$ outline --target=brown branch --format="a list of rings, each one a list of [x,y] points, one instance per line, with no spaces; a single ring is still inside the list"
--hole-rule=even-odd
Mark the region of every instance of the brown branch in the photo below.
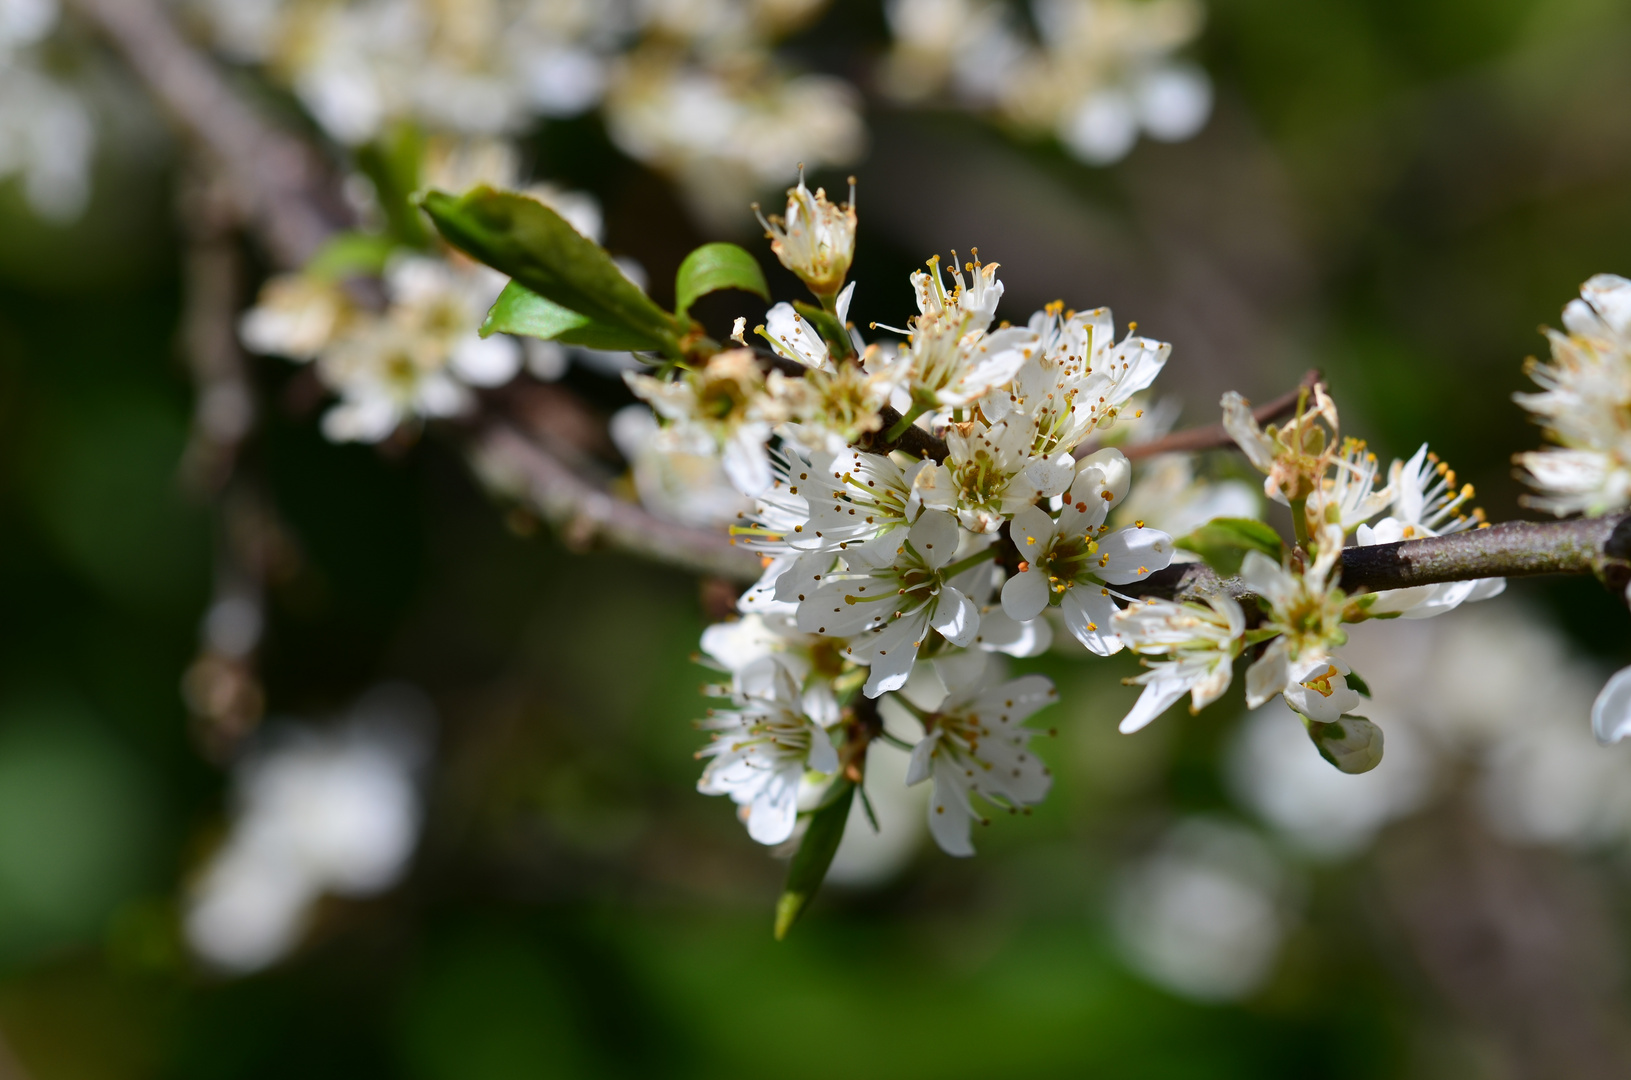
[[[204,148],[227,179],[242,219],[253,227],[280,268],[293,269],[303,265],[336,229],[336,221],[321,208],[341,205],[328,197],[333,189],[319,155],[302,140],[269,124],[232,89],[214,64],[186,41],[163,6],[155,0],[69,0],[70,7],[97,28],[122,55],[159,103],[192,139]]]
[[[1161,438],[1141,443],[1124,444],[1120,447],[1129,459],[1136,460],[1167,453],[1191,452],[1232,447],[1235,442],[1220,422],[1214,425],[1175,432]],[[1254,417],[1261,426],[1290,414],[1296,407],[1299,397],[1320,381],[1322,373],[1317,369],[1309,369],[1295,388],[1253,410]],[[1077,448],[1076,457],[1081,458],[1101,448],[1103,444],[1095,440]]]
[[[1540,523],[1516,521],[1439,537],[1343,549],[1340,584],[1351,593],[1371,592],[1483,578],[1594,574],[1610,589],[1621,593],[1631,579],[1631,513],[1612,516]],[[1138,595],[1170,599],[1193,599],[1219,594],[1247,600],[1252,594],[1238,578],[1223,579],[1203,563],[1177,564],[1152,575],[1138,586]]]
[[[492,422],[478,434],[471,446],[472,465],[491,489],[526,502],[552,525],[570,547],[584,548],[601,543],[647,559],[741,582],[755,581],[763,570],[761,560],[749,551],[732,545],[727,535],[658,518],[636,504],[615,497],[570,469],[556,456],[504,422]]]

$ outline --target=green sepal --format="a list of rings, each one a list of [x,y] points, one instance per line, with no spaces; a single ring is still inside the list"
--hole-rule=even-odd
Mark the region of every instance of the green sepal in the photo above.
[[[835,315],[821,308],[802,301],[794,301],[793,306],[797,313],[812,324],[828,346],[830,354],[836,358],[850,357],[855,355],[854,345],[847,330]]]
[[[383,272],[390,256],[399,245],[395,239],[386,235],[347,231],[333,236],[313,255],[304,268],[305,273],[321,279],[334,280],[360,275],[377,276]]]
[[[844,833],[856,785],[848,779],[840,778],[817,810],[813,812],[797,853],[793,856],[784,890],[777,903],[774,933],[776,940],[783,940],[823,882]]]
[[[1366,681],[1356,671],[1351,671],[1344,676],[1347,685],[1366,698],[1371,698],[1373,695]]]
[[[420,186],[425,144],[423,133],[413,123],[403,122],[394,125],[373,141],[357,151],[356,158],[358,166],[374,185],[380,206],[385,215],[388,232],[399,242],[413,247],[425,247],[430,243],[431,235],[412,200]]]
[[[769,303],[770,293],[762,268],[749,252],[737,245],[724,242],[703,244],[687,255],[677,271],[675,289],[677,315],[682,320],[686,320],[691,305],[702,295],[725,289],[735,289],[751,293]]]
[[[1248,551],[1256,550],[1279,563],[1284,557],[1284,544],[1276,532],[1263,522],[1241,518],[1216,518],[1175,542],[1177,547],[1196,553],[1221,576],[1229,577],[1238,573]]]
[[[644,338],[598,322],[547,300],[512,279],[506,286],[489,311],[479,330],[483,339],[497,332],[533,337],[604,350],[631,350],[648,348]]]
[[[604,249],[579,233],[557,213],[534,199],[482,186],[459,198],[437,191],[428,192],[420,203],[445,238],[467,254],[505,273],[542,298],[588,318],[593,323],[624,336],[623,348],[655,349],[674,354],[684,326],[626,278]]]

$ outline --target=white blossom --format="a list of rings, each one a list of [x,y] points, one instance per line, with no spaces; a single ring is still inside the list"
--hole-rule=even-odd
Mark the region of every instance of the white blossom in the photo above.
[[[1003,609],[1013,620],[1024,621],[1036,618],[1048,605],[1057,603],[1072,634],[1093,653],[1107,656],[1122,648],[1122,640],[1110,627],[1118,609],[1109,586],[1134,583],[1169,565],[1174,547],[1170,535],[1139,525],[1112,532],[1104,522],[1112,501],[1097,469],[1082,472],[1056,519],[1034,505],[1018,511],[1010,521],[1010,535],[1023,560],[1020,570],[1003,586]]]
[[[1051,773],[1029,747],[1034,731],[1022,725],[1030,715],[1054,701],[1058,694],[1049,678],[1034,674],[996,685],[988,684],[985,662],[937,665],[949,691],[943,703],[923,721],[927,735],[914,747],[906,779],[909,786],[933,778],[933,790],[928,812],[930,832],[943,851],[954,856],[974,855],[969,829],[976,816],[972,795],[1012,811],[1041,802],[1052,785]]]
[[[1355,536],[1361,547],[1449,534],[1478,526],[1484,519],[1481,509],[1465,515],[1457,512],[1475,493],[1470,483],[1457,488],[1453,471],[1423,444],[1407,462],[1395,461],[1390,471],[1391,506],[1389,514],[1372,526],[1360,525]],[[1466,602],[1488,599],[1505,590],[1504,578],[1485,578],[1378,592],[1367,611],[1374,615],[1397,613],[1407,618],[1424,618],[1443,614]]]
[[[1123,733],[1137,732],[1188,693],[1195,712],[1218,699],[1232,682],[1232,663],[1244,647],[1245,615],[1239,603],[1227,596],[1208,596],[1206,605],[1159,600],[1135,601],[1112,617],[1115,633],[1131,651],[1147,656],[1165,656],[1171,659],[1158,662],[1145,661],[1151,670],[1129,681],[1145,687],[1137,702],[1119,726]]]
[[[838,770],[838,758],[826,729],[806,712],[805,698],[790,672],[775,656],[761,658],[741,674],[740,688],[733,697],[734,710],[713,710],[699,726],[711,732],[711,741],[697,756],[710,759],[697,786],[703,794],[728,796],[737,804],[750,836],[761,844],[776,845],[790,838],[796,823],[800,782],[807,771],[826,774]]]
[[[775,254],[784,267],[796,275],[818,296],[836,296],[842,287],[853,256],[857,221],[854,184],[852,179],[849,202],[841,206],[828,202],[824,190],[818,188],[813,196],[806,186],[801,169],[798,185],[788,191],[785,216],[759,217]]]
[[[871,698],[904,685],[920,649],[936,634],[955,647],[970,646],[980,627],[978,607],[948,579],[958,552],[960,531],[955,520],[945,513],[925,511],[900,540],[889,563],[869,567],[859,561],[853,568],[828,575],[798,607],[797,625],[801,631],[849,638],[846,656],[871,668],[864,692]]]
[[[677,446],[693,447],[712,446],[722,454],[724,467],[732,483],[745,495],[756,496],[771,487],[774,479],[767,445],[775,418],[758,363],[748,349],[732,349],[713,355],[700,370],[690,371],[676,379],[665,381],[643,373],[629,372],[624,377],[633,392],[669,423],[663,435]]]
[[[1299,570],[1288,564],[1278,564],[1256,550],[1248,552],[1242,562],[1240,576],[1243,583],[1256,594],[1268,610],[1262,629],[1279,632],[1246,672],[1247,707],[1254,708],[1294,685],[1293,674],[1329,657],[1332,649],[1347,640],[1341,625],[1348,610],[1348,599],[1332,578],[1341,546],[1341,527],[1333,525],[1318,535],[1318,554]]]
[[[1530,412],[1556,446],[1515,456],[1523,477],[1536,491],[1525,503],[1560,516],[1573,513],[1602,514],[1631,504],[1631,358],[1631,280],[1607,274],[1591,278],[1564,311],[1565,333],[1547,330],[1552,355],[1550,364],[1531,360],[1525,370],[1541,389],[1539,393],[1515,394],[1513,399]]]

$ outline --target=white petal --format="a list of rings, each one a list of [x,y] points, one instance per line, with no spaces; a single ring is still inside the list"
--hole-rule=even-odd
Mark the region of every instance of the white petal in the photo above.
[[[947,768],[935,769],[933,792],[928,812],[930,830],[937,844],[946,854],[959,857],[971,857],[975,852],[969,836],[972,816],[967,793],[946,775]]]
[[[1072,502],[1086,502],[1090,507],[1099,501],[1111,507],[1126,496],[1131,484],[1131,464],[1122,451],[1108,446],[1081,459],[1076,466],[1077,474],[1071,489]],[[1111,499],[1103,499],[1106,492],[1110,493]]]
[[[1023,622],[1035,619],[1048,606],[1049,586],[1046,576],[1041,570],[1034,567],[1026,571],[1015,574],[1004,585],[1002,591],[1002,611],[1012,620]]]
[[[786,841],[792,834],[797,819],[797,784],[779,775],[773,779],[750,805],[747,823],[750,838],[764,845],[775,845]]]
[[[852,280],[838,295],[835,302],[835,314],[840,324],[846,323],[849,309],[854,291],[857,283]]]
[[[1012,518],[1009,533],[1023,560],[1032,561],[1048,550],[1055,536],[1056,524],[1052,517],[1035,505],[1029,505],[1017,512]]]
[[[1136,703],[1119,725],[1120,733],[1130,734],[1142,729],[1182,698],[1189,689],[1188,681],[1180,676],[1158,677],[1148,682]]]
[[[1595,699],[1592,710],[1592,725],[1594,734],[1599,742],[1605,745],[1616,743],[1631,733],[1631,666],[1614,673]]]
[[[1246,700],[1248,708],[1255,709],[1286,688],[1289,677],[1289,647],[1284,636],[1274,640],[1260,658],[1249,667],[1246,673]]]
[[[806,762],[809,769],[819,773],[832,773],[838,770],[839,760],[827,731],[817,724],[811,726],[811,743]]]
[[[1051,623],[1046,618],[1037,618],[1026,621],[1015,621],[1000,606],[982,612],[980,630],[975,642],[979,648],[1022,658],[1043,655],[1052,644],[1053,634]]]
[[[978,633],[981,619],[978,607],[959,590],[947,585],[942,591],[930,619],[931,624],[948,642],[959,647],[965,647],[971,644]]]
[[[905,782],[907,786],[913,786],[929,778],[932,773],[932,755],[942,733],[938,730],[922,738],[912,749],[909,761]]]
[[[465,382],[477,387],[496,387],[509,382],[519,372],[523,357],[520,345],[514,338],[501,334],[483,339],[472,332],[469,338],[460,342],[451,357],[451,365],[455,373]]]
[[[1068,590],[1060,604],[1067,627],[1075,638],[1096,655],[1108,656],[1120,651],[1125,644],[1113,628],[1113,620],[1118,609],[1112,598],[1101,589],[1090,585],[1079,585]]]
[[[908,537],[913,547],[928,566],[933,569],[938,569],[950,563],[955,556],[959,538],[959,528],[955,519],[949,514],[937,511],[925,511],[911,528]]]
[[[758,424],[745,424],[740,427],[725,444],[722,463],[727,476],[733,485],[745,495],[752,497],[761,494],[770,487],[773,479],[769,458],[765,443],[768,436],[768,430]]]
[[[1090,567],[1097,576],[1110,584],[1126,584],[1144,579],[1150,573],[1164,568],[1171,563],[1173,548],[1172,537],[1151,527],[1121,529],[1099,540],[1102,565],[1094,562]]]

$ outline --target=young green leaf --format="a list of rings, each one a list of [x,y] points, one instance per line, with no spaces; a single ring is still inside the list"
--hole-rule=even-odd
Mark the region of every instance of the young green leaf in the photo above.
[[[506,286],[487,314],[479,332],[484,338],[496,332],[554,340],[597,349],[617,351],[649,348],[642,336],[603,324],[549,301],[512,279]]]
[[[1278,563],[1283,555],[1283,542],[1270,526],[1256,520],[1236,518],[1217,518],[1175,542],[1177,547],[1199,554],[1219,575],[1230,576],[1238,573],[1247,551],[1258,550]]]
[[[459,198],[435,191],[426,194],[421,204],[443,235],[459,249],[505,273],[541,297],[619,333],[638,345],[623,346],[675,352],[683,326],[627,279],[605,251],[540,202],[524,196],[479,187]]]
[[[854,782],[841,778],[836,782],[833,790],[813,814],[798,850],[792,859],[784,891],[777,904],[774,934],[776,940],[783,940],[792,925],[802,913],[824,880],[843,835],[855,789]]]
[[[793,306],[800,315],[810,322],[827,344],[833,356],[842,358],[855,355],[853,343],[847,330],[837,317],[821,308],[801,301],[794,301]]]
[[[390,236],[348,231],[334,235],[312,257],[305,266],[305,272],[318,278],[334,280],[357,275],[375,276],[382,273],[390,255],[398,245]]]
[[[357,161],[364,174],[372,181],[379,204],[385,215],[388,232],[397,242],[416,247],[424,247],[431,241],[431,235],[412,200],[421,183],[421,167],[425,146],[424,134],[412,122],[401,122],[392,126],[370,143],[357,150]]]
[[[681,263],[676,276],[676,313],[683,320],[687,317],[690,306],[702,295],[724,289],[736,289],[755,294],[768,302],[770,294],[762,269],[750,253],[735,244],[717,242],[705,244],[692,251]]]

